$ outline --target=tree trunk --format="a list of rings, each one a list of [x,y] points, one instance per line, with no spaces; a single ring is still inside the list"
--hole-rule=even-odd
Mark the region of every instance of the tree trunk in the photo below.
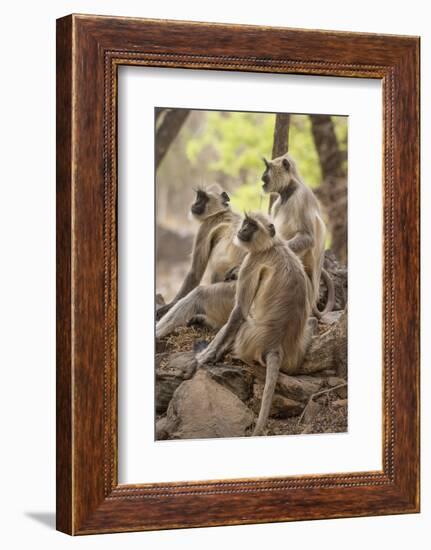
[[[274,135],[272,153],[272,159],[276,158],[285,154],[288,150],[288,144],[290,121],[290,114],[284,113],[277,113],[276,116],[274,131]],[[275,199],[275,195],[271,195],[269,203],[269,213]]]
[[[166,154],[171,144],[179,132],[190,112],[188,109],[160,109],[156,111],[156,124],[161,118],[161,122],[156,129],[155,152],[155,165],[156,171]],[[162,120],[161,117],[164,111],[166,111]]]
[[[312,132],[321,167],[323,181],[316,193],[327,210],[332,240],[331,248],[340,262],[347,264],[347,176],[344,165],[345,155],[340,149],[331,115],[310,115],[312,126]]]
[[[284,154],[288,151],[288,143],[290,120],[290,114],[280,113],[276,115],[274,132],[274,136],[272,154],[272,159],[276,158]]]

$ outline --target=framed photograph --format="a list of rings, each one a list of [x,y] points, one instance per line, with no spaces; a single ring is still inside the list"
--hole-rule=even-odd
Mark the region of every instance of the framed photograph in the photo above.
[[[71,535],[419,512],[419,37],[108,17],[72,15],[57,20],[57,529]]]

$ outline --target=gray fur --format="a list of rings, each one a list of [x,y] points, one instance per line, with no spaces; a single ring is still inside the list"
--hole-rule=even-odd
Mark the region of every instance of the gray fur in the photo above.
[[[170,303],[163,306],[156,312],[158,321],[178,302],[199,285],[206,271],[208,271],[211,283],[223,281],[226,273],[233,268],[240,265],[245,253],[233,244],[233,240],[237,227],[240,222],[240,216],[232,211],[229,206],[226,193],[217,186],[212,186],[207,189],[201,188],[197,190],[197,197],[191,208],[192,215],[199,221],[200,225],[194,241],[191,264],[187,274],[176,296]],[[193,213],[193,207],[197,202],[199,206],[204,205],[205,209],[200,214]]]
[[[325,248],[326,228],[323,220],[319,202],[313,192],[303,183],[294,160],[287,152],[286,154],[271,161],[265,163],[266,168],[263,177],[264,183],[263,190],[268,193],[275,193],[279,196],[271,208],[271,212],[278,235],[287,241],[290,248],[301,260],[311,283],[314,311],[318,310],[315,306],[319,296],[319,290],[320,278],[322,273]],[[333,295],[333,283],[329,276],[324,278],[328,284],[328,302],[325,308],[325,313],[332,310],[334,304]]]
[[[261,432],[267,420],[277,376],[279,370],[289,373],[295,372],[300,366],[309,341],[308,320],[311,310],[309,283],[301,262],[280,237],[271,235],[271,219],[260,213],[249,216],[258,226],[250,241],[236,241],[249,252],[241,265],[236,289],[235,306],[225,326],[221,329],[208,347],[197,356],[198,364],[203,364],[220,358],[233,345],[235,355],[248,364],[258,363],[266,367],[270,358],[270,372],[267,377],[268,387],[265,391],[255,435]]]

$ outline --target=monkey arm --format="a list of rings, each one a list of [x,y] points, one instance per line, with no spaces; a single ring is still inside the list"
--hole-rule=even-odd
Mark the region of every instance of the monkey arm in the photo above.
[[[239,330],[249,313],[253,302],[263,277],[265,267],[257,272],[252,272],[255,270],[248,270],[241,272],[237,285],[237,290],[236,303],[227,322],[219,331],[214,339],[206,349],[197,356],[198,365],[202,365],[213,360],[220,360],[230,347],[234,341]]]
[[[192,263],[180,289],[174,299],[174,303],[185,296],[199,284],[204,274],[212,251],[218,239],[218,235],[216,230],[209,233],[206,227],[202,224],[198,232],[194,246],[192,256]]]
[[[313,247],[315,243],[315,217],[313,213],[306,212],[305,208],[297,233],[290,239],[286,241],[290,249],[296,254],[300,254]]]
[[[312,233],[307,231],[300,231],[295,234],[295,236],[287,241],[289,247],[295,254],[299,254],[313,247],[314,245],[314,239]]]
[[[202,365],[206,363],[221,359],[234,340],[239,329],[244,320],[244,317],[240,308],[237,304],[234,309],[233,309],[227,322],[219,331],[213,340],[205,350],[198,354],[196,358],[199,365]]]

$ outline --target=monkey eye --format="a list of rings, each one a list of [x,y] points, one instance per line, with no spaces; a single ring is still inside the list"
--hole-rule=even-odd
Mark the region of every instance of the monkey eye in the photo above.
[[[245,222],[244,223],[246,227],[251,226],[249,227],[257,228],[257,224],[254,220],[250,218],[246,218]]]
[[[290,168],[290,163],[285,157],[282,162],[283,163],[283,167],[287,170],[291,169]]]
[[[276,232],[275,229],[274,225],[272,224],[271,223],[268,227],[269,233],[272,236],[270,237],[274,237]]]

